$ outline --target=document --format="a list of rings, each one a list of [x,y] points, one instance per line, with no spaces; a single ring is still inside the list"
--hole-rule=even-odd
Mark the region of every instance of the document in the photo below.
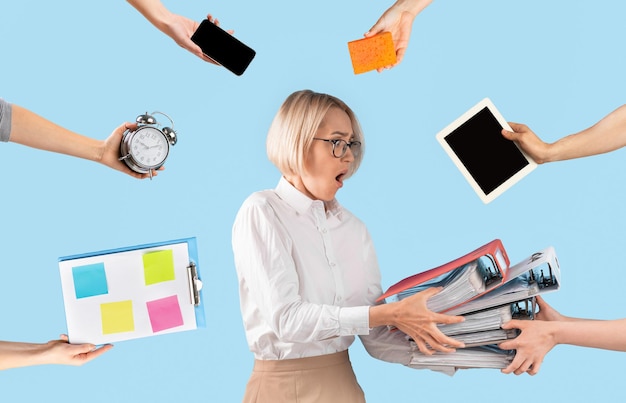
[[[413,354],[413,358],[408,366],[415,369],[427,369],[452,375],[459,369],[480,368],[485,368],[502,369],[508,366],[512,361],[515,355],[515,350],[503,350],[494,345],[486,345],[488,346],[473,347],[458,349],[452,353],[448,353],[436,352],[431,355],[426,355],[418,352]]]

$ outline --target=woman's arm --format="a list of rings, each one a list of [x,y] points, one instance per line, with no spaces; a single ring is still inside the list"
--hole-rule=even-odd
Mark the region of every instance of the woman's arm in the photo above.
[[[365,35],[365,37],[370,37],[382,32],[391,32],[395,47],[397,60],[396,65],[401,62],[407,49],[414,19],[418,14],[432,2],[432,0],[397,0],[390,8],[385,11],[375,24]],[[386,68],[390,68],[394,66],[386,66]],[[382,68],[377,71],[382,72]]]
[[[551,144],[543,142],[536,134],[524,124],[510,123],[513,132],[502,130],[503,137],[516,142],[520,148],[526,152],[529,156],[538,163],[542,163],[572,159],[605,153],[616,150],[626,145],[626,105],[622,105],[594,125],[580,132],[566,136]]]
[[[517,338],[501,343],[498,347],[508,350],[516,350],[516,356],[510,365],[501,372],[508,373],[514,372],[517,376],[525,371],[532,375],[538,372],[545,356],[556,344],[567,344],[579,346],[619,351],[626,351],[626,319],[612,320],[596,320],[573,318],[560,315],[542,299],[538,297],[540,312],[547,311],[547,315],[540,316],[535,320],[513,320],[503,325],[502,329],[520,329],[521,333]]]
[[[125,123],[116,128],[106,140],[98,140],[75,133],[56,124],[18,105],[10,105],[5,103],[5,109],[3,119],[11,117],[11,127],[8,141],[39,149],[68,155],[101,163],[109,167],[140,179],[146,178],[151,175],[137,173],[129,169],[124,162],[119,161],[119,149],[124,130],[136,128],[136,124]]]
[[[37,365],[52,364],[69,365],[80,366],[100,356],[113,347],[112,345],[105,345],[99,348],[91,344],[69,344],[66,335],[61,335],[60,340],[53,340],[43,344],[31,343],[0,341],[0,370]]]
[[[202,53],[201,48],[192,41],[191,37],[198,28],[199,23],[188,18],[172,13],[162,4],[160,0],[126,0],[130,4],[146,18],[149,22],[176,42],[178,45],[204,60],[211,63],[217,64]],[[219,26],[219,21],[208,14],[207,19]]]
[[[369,324],[370,328],[386,325],[394,326],[413,339],[422,353],[430,355],[435,351],[452,352],[456,348],[463,348],[464,344],[443,334],[437,327],[438,323],[447,324],[462,322],[464,318],[460,316],[453,316],[432,312],[427,307],[427,300],[441,290],[441,288],[430,288],[398,302],[373,306],[370,309]]]

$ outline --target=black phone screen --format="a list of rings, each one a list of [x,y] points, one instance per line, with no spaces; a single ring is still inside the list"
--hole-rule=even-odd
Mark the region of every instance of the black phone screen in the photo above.
[[[256,52],[233,36],[208,20],[203,20],[194,34],[190,39],[202,49],[203,53],[232,72],[237,75],[242,75],[255,56]]]
[[[485,194],[489,194],[518,172],[528,165],[528,162],[522,153],[513,142],[503,137],[501,133],[502,127],[493,114],[486,107],[444,138]]]

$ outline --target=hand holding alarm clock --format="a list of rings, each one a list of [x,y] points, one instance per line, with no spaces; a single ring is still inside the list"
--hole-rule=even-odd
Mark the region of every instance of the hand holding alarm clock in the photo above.
[[[124,132],[120,146],[120,156],[119,160],[124,161],[131,170],[143,174],[148,173],[152,179],[152,172],[163,166],[169,154],[170,146],[176,145],[177,139],[176,133],[173,128],[174,124],[173,120],[167,115],[161,112],[156,111],[151,114],[147,113],[140,115],[136,118],[137,128],[133,130],[128,129]],[[155,114],[160,114],[166,117],[171,123],[172,127],[162,127],[154,117]]]

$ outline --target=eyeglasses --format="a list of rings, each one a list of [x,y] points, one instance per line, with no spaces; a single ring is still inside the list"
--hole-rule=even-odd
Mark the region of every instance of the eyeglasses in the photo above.
[[[361,141],[354,141],[348,142],[342,139],[331,139],[313,138],[314,140],[318,140],[327,142],[332,144],[332,153],[335,158],[342,158],[347,153],[348,147],[352,153],[354,158],[356,158],[360,155],[361,149]]]

